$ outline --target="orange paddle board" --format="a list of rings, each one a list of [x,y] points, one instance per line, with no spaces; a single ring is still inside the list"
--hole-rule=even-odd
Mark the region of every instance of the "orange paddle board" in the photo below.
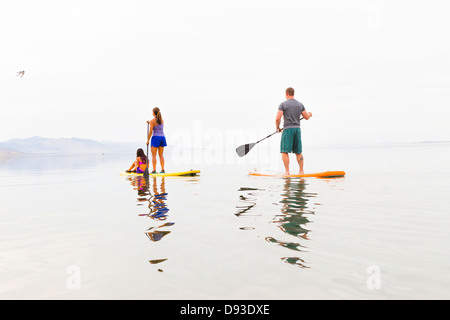
[[[345,176],[345,171],[329,171],[316,173],[302,174],[295,174],[291,175],[277,174],[262,173],[255,171],[251,171],[248,173],[252,176],[256,176],[277,177],[293,178],[300,177],[307,177],[328,178],[341,177]]]

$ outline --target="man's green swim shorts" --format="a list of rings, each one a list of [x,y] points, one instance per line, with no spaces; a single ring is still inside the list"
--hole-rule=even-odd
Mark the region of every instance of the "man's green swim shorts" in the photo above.
[[[281,140],[280,148],[280,152],[283,153],[290,153],[301,154],[302,152],[301,132],[300,128],[286,128],[288,129],[283,129]]]

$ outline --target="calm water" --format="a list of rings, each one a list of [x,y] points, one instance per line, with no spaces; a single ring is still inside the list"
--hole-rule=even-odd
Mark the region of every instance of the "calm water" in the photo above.
[[[294,179],[251,177],[246,174],[255,165],[246,161],[224,164],[206,163],[167,163],[173,170],[200,169],[203,173],[198,177],[151,178],[148,182],[141,178],[120,176],[119,172],[128,167],[134,158],[121,156],[25,157],[0,160],[0,299],[450,299],[450,283],[450,207],[449,192],[450,170],[450,144],[424,144],[393,147],[313,149],[304,151],[306,171],[346,170],[346,177],[334,179]],[[266,166],[281,170],[281,161],[277,155]]]

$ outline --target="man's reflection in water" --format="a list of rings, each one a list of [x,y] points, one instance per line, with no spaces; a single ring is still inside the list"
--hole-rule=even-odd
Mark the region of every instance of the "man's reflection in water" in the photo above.
[[[137,192],[139,196],[138,199],[138,205],[142,205],[147,202],[148,206],[149,212],[145,214],[140,214],[140,216],[145,216],[157,222],[165,221],[168,217],[169,210],[166,203],[168,194],[165,187],[165,177],[148,177],[148,183],[144,176],[138,176],[136,177],[130,177],[129,179]],[[161,240],[166,236],[172,232],[170,231],[160,229],[174,225],[174,222],[166,222],[154,227],[150,227],[145,233],[149,240],[153,242],[157,242]],[[148,261],[152,264],[162,263],[168,259],[153,259]],[[160,268],[158,271],[162,271]]]
[[[281,246],[294,251],[301,252],[306,247],[302,244],[304,240],[308,240],[308,234],[309,230],[305,226],[310,222],[307,217],[310,214],[314,214],[314,211],[308,209],[309,198],[317,196],[315,194],[305,192],[306,186],[307,185],[304,179],[298,179],[286,178],[281,195],[283,199],[280,201],[281,207],[281,213],[275,216],[272,222],[278,225],[279,229],[288,235],[295,237],[296,241],[284,241],[270,237],[266,237],[266,240],[272,243],[275,243]],[[287,263],[297,265],[303,268],[309,268],[306,265],[304,260],[297,256],[291,257],[284,257],[281,259]]]
[[[282,187],[281,202],[273,204],[281,207],[281,212],[274,217],[271,222],[277,225],[279,229],[283,232],[285,236],[269,236],[265,237],[266,241],[273,243],[297,253],[296,255],[280,258],[284,262],[304,268],[308,268],[305,262],[297,254],[306,248],[304,240],[308,240],[308,230],[306,226],[309,222],[308,215],[315,213],[309,209],[309,204],[310,198],[317,195],[313,193],[309,193],[305,192],[307,184],[304,179],[286,178]],[[242,193],[239,195],[240,203],[236,206],[237,212],[234,214],[238,217],[246,219],[262,216],[262,207],[257,205],[258,198],[268,195],[272,196],[272,191],[279,192],[273,189],[268,191],[263,189],[242,187],[238,191]],[[239,228],[242,230],[254,230],[254,227],[247,226]]]

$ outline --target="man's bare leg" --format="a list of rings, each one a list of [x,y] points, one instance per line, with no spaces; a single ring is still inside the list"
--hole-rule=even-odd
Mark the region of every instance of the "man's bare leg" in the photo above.
[[[289,157],[288,153],[282,153],[282,158],[285,169],[285,175],[290,175],[289,168]]]
[[[299,174],[304,174],[303,167],[303,158],[302,154],[296,154],[297,161],[299,165],[299,170],[300,168]]]

